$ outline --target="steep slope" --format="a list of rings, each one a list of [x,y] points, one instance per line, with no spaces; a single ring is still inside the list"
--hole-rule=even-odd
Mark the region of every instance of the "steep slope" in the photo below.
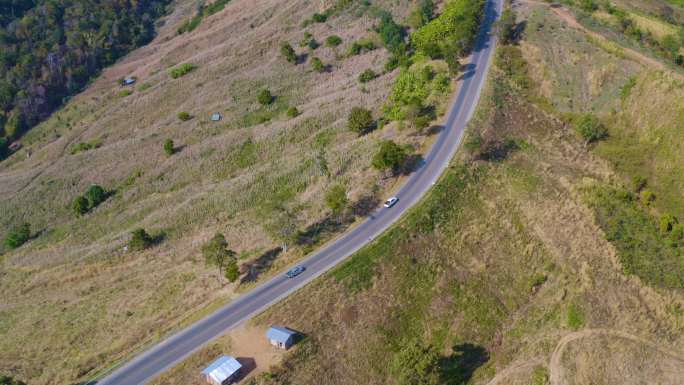
[[[379,21],[364,2],[346,2],[325,22],[302,26],[302,22],[338,2],[233,1],[229,2],[223,11],[205,18],[194,31],[178,35],[177,28],[194,14],[195,1],[179,1],[151,44],[131,53],[106,71],[86,90],[22,139],[22,149],[0,164],[0,235],[3,239],[15,225],[30,223],[32,240],[15,251],[3,246],[0,289],[5,297],[0,311],[0,370],[37,383],[63,383],[85,378],[201,313],[202,309],[227,301],[257,279],[294,260],[365,213],[397,183],[397,178],[385,178],[372,168],[370,160],[380,140],[389,138],[419,150],[429,136],[392,124],[361,137],[346,128],[347,113],[354,105],[369,108],[377,119],[398,71],[383,72],[388,53],[372,29]],[[200,247],[216,232],[224,233],[230,248],[236,251],[244,272],[241,283],[229,284],[201,259]],[[106,201],[82,217],[74,214],[71,203],[94,182],[112,192]],[[332,216],[323,199],[326,191],[333,185],[344,184],[353,210],[343,221]],[[159,242],[153,248],[140,252],[125,249],[132,229],[145,228]],[[409,2],[377,2],[373,6],[393,12],[398,20],[409,14]],[[278,230],[286,225],[302,231],[302,236],[284,251]],[[280,54],[281,41],[291,42],[303,62],[290,64]],[[347,54],[354,42],[368,37],[378,48],[355,55]],[[266,107],[257,103],[258,92],[267,87],[276,99]],[[175,79],[169,71],[184,63],[194,64],[196,69]],[[308,31],[321,45],[315,49],[298,46]],[[369,67],[381,75],[362,85],[357,78]],[[311,59],[315,54],[329,67],[323,72],[312,70]],[[121,87],[117,80],[128,75],[138,77],[134,87]],[[166,139],[174,140],[174,154],[166,155],[163,146]],[[330,35],[338,35],[343,43],[338,46],[324,44]],[[287,108],[296,107],[302,114],[289,118]],[[185,122],[176,115],[186,111],[193,117]],[[217,112],[223,116],[219,123],[209,120]]]

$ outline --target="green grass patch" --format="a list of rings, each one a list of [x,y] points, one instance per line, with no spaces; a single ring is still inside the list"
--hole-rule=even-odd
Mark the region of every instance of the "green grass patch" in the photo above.
[[[568,306],[567,313],[567,317],[566,319],[568,327],[573,328],[571,329],[577,330],[583,327],[585,323],[585,317],[583,312],[581,308],[577,304],[573,302]]]
[[[73,155],[76,154],[80,152],[84,152],[89,150],[99,148],[102,144],[101,140],[97,139],[86,142],[81,142],[71,147],[70,153]]]
[[[180,65],[169,70],[169,75],[174,79],[181,77],[197,69],[198,67],[197,65],[190,63],[184,63]]]
[[[684,261],[682,257],[684,250],[682,246],[672,242],[666,235],[661,232],[657,223],[632,193],[621,189],[603,186],[597,186],[587,192],[589,204],[594,210],[600,225],[609,241],[613,243],[617,249],[620,260],[626,274],[635,274],[649,284],[667,288],[684,288]]]

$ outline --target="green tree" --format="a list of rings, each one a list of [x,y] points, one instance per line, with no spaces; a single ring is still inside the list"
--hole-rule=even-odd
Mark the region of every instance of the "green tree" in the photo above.
[[[175,151],[173,139],[166,139],[163,146],[165,153],[170,156],[171,155],[173,155]]]
[[[403,167],[408,157],[407,150],[403,147],[390,140],[385,140],[380,143],[379,148],[372,160],[372,166],[381,171],[391,170],[395,174]]]
[[[334,47],[339,46],[342,42],[342,38],[336,35],[331,35],[326,38],[326,45],[329,47]]]
[[[269,218],[264,224],[264,228],[271,237],[281,242],[282,244],[283,251],[287,251],[288,245],[296,240],[298,229],[298,222],[296,217],[293,212],[282,206],[278,206],[273,208],[268,214]]]
[[[130,249],[137,251],[141,251],[150,247],[153,243],[153,238],[148,234],[146,230],[142,228],[138,228],[131,232],[131,237],[128,244]]]
[[[415,8],[411,12],[407,20],[408,25],[414,30],[416,30],[426,24],[433,19],[434,15],[434,4],[432,0],[421,0],[416,3]]]
[[[332,187],[325,195],[325,200],[326,204],[332,211],[334,215],[338,215],[344,211],[347,206],[348,202],[347,192],[345,187],[341,184],[337,184]]]
[[[90,186],[84,195],[88,202],[88,206],[89,210],[93,209],[106,200],[108,195],[107,191],[99,185],[94,184]]]
[[[257,97],[257,101],[262,105],[270,105],[273,101],[274,98],[269,89],[262,89],[259,93]]]
[[[202,246],[201,251],[206,263],[209,265],[215,266],[218,270],[220,275],[222,273],[227,274],[226,268],[232,260],[235,260],[236,253],[228,248],[227,242],[223,234],[217,232],[209,241]]]
[[[296,63],[297,61],[297,56],[295,51],[291,45],[287,42],[282,42],[280,50],[281,54],[288,62],[292,63]]]
[[[320,73],[325,72],[325,66],[321,59],[317,57],[313,57],[311,60],[311,65],[313,70]]]
[[[77,215],[82,215],[86,214],[89,210],[89,203],[87,199],[83,196],[80,196],[76,197],[72,205],[72,207],[74,211]]]
[[[6,247],[13,249],[18,248],[29,240],[30,236],[30,224],[24,223],[11,229],[7,235],[4,242]]]
[[[390,364],[391,370],[396,380],[398,385],[435,385],[440,383],[439,356],[435,349],[430,346],[421,344],[417,339],[405,344],[394,357]]]
[[[225,278],[230,282],[232,283],[236,281],[239,277],[240,273],[239,274],[239,269],[236,258],[231,258],[228,262],[225,269],[224,274]]]
[[[588,143],[600,140],[608,136],[607,130],[597,117],[592,114],[587,113],[581,116],[577,121],[575,127],[577,131]]]
[[[361,107],[353,107],[350,112],[348,116],[347,122],[347,126],[349,130],[358,134],[364,134],[370,131],[374,128],[374,122],[371,111]]]

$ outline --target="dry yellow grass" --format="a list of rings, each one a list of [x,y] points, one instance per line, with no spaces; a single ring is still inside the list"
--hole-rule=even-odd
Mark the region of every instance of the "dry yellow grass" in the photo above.
[[[378,140],[384,136],[419,147],[426,138],[391,128],[360,137],[346,131],[346,112],[355,105],[367,106],[378,116],[396,72],[387,73],[361,87],[356,78],[367,67],[380,72],[388,53],[382,49],[347,58],[343,55],[354,40],[368,36],[375,18],[346,11],[327,22],[306,27],[321,44],[328,35],[337,34],[345,41],[339,48],[319,47],[314,54],[333,67],[329,73],[315,73],[308,63],[293,66],[279,56],[280,41],[290,41],[301,55],[308,52],[297,45],[304,33],[301,22],[332,2],[232,0],[223,11],[205,19],[194,32],[176,36],[176,26],[192,15],[195,1],[181,1],[164,22],[155,41],[118,61],[62,109],[23,138],[23,150],[0,165],[0,236],[14,223],[29,221],[37,237],[24,247],[4,254],[0,270],[3,299],[0,309],[0,369],[35,384],[62,383],[84,379],[183,324],[207,306],[231,300],[236,286],[218,282],[215,269],[205,266],[199,254],[200,245],[217,231],[225,234],[231,248],[241,254],[241,262],[249,262],[279,244],[263,226],[271,219],[269,205],[280,202],[294,213],[299,229],[327,217],[322,195],[332,183],[345,182],[352,202],[370,194],[380,196],[393,185],[391,180],[380,180],[369,162]],[[93,182],[116,191],[115,195],[87,216],[75,219],[70,202]],[[161,245],[140,253],[122,251],[131,230],[138,227],[166,234]],[[294,247],[275,258],[271,272],[302,256],[302,249]],[[130,96],[121,97],[116,80],[129,74],[139,78]],[[278,97],[272,108],[259,107],[255,94],[266,86]],[[181,63],[195,63],[198,69],[178,79],[171,79],[167,69]],[[102,147],[73,155],[69,152],[76,143],[99,139]],[[408,2],[377,2],[403,18],[408,12]],[[161,148],[166,137],[174,140],[179,151],[169,158]],[[290,120],[285,116],[284,109],[295,105],[303,114]],[[195,117],[184,123],[175,116],[182,110]],[[246,156],[241,150],[249,138],[255,146]],[[214,111],[224,115],[220,123],[208,121]],[[321,168],[321,156],[325,159],[331,176],[327,178]],[[259,116],[268,116],[271,120],[259,124]]]

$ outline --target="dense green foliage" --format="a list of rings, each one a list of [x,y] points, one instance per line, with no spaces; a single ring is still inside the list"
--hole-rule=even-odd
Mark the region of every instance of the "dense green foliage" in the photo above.
[[[364,134],[370,131],[374,128],[374,122],[371,111],[361,107],[353,107],[350,112],[348,116],[347,122],[347,126],[350,131],[360,134]]]
[[[397,381],[397,385],[435,385],[441,383],[440,378],[440,356],[433,347],[420,343],[417,339],[409,342],[404,345],[395,356],[391,364],[391,369]]]
[[[387,119],[394,120],[402,120],[408,118],[410,114],[416,115],[410,110],[418,110],[418,116],[430,113],[431,109],[427,107],[432,103],[428,101],[430,96],[438,96],[446,94],[449,89],[450,81],[446,71],[437,71],[432,67],[428,65],[415,65],[409,68],[403,70],[396,79],[393,86],[384,112]]]
[[[191,18],[187,20],[177,29],[177,33],[180,34],[194,30],[201,22],[203,18],[210,16],[224,9],[225,5],[231,0],[216,0],[208,6],[205,6],[203,1],[199,2],[197,6],[197,10],[195,15]]]
[[[331,35],[326,38],[326,45],[329,47],[334,47],[339,46],[342,42],[342,38],[336,35]]]
[[[419,0],[410,14],[407,21],[408,21],[409,26],[415,30],[423,26],[432,20],[434,16],[434,10],[435,6],[432,0]]]
[[[268,105],[272,103],[273,103],[274,99],[273,95],[271,94],[270,90],[266,89],[262,89],[259,93],[257,97],[257,101],[262,105]]]
[[[407,49],[405,38],[406,34],[403,27],[396,23],[389,12],[383,11],[379,15],[380,22],[377,27],[377,31],[385,47],[394,55],[403,55]]]
[[[174,79],[181,77],[193,71],[198,68],[197,65],[190,63],[184,63],[180,65],[169,70],[169,75]]]
[[[446,57],[455,52],[458,56],[464,54],[472,45],[477,35],[480,20],[483,14],[484,0],[453,0],[447,3],[442,13],[436,18],[412,34],[411,39],[415,49],[433,58],[439,58]]]
[[[30,226],[28,223],[24,223],[11,229],[7,235],[4,242],[7,248],[14,249],[19,247],[29,240],[30,236]]]
[[[326,194],[325,199],[326,205],[331,209],[334,215],[340,214],[346,207],[348,203],[348,199],[346,190],[345,186],[341,184],[334,185]]]
[[[164,141],[163,148],[165,153],[170,156],[171,155],[173,155],[175,151],[173,139],[167,139]]]
[[[374,50],[376,47],[374,42],[370,39],[364,38],[366,39],[360,39],[352,43],[349,49],[349,55],[357,55],[366,52]]]
[[[228,244],[223,234],[216,233],[209,241],[202,246],[201,251],[207,265],[215,266],[221,274],[221,271],[227,279],[231,280],[234,276],[234,272],[226,270],[227,267],[236,262],[236,253],[232,250],[228,249]],[[236,275],[233,280],[237,278]]]
[[[129,242],[129,249],[136,251],[140,251],[148,248],[153,245],[154,241],[152,237],[148,234],[146,230],[142,228],[134,229],[131,234],[131,238]]]
[[[588,142],[594,142],[605,138],[608,134],[607,130],[597,117],[592,114],[584,114],[578,118],[575,124],[575,128],[580,135]]]
[[[34,0],[5,2],[0,1],[0,136],[16,139],[26,130],[45,118],[67,98],[82,89],[95,74],[131,50],[149,42],[154,35],[154,21],[164,13],[169,0],[124,1],[114,0]]]
[[[404,165],[409,155],[406,148],[401,146],[390,140],[385,140],[380,143],[379,149],[373,157],[372,162],[373,167],[381,171],[391,170],[394,173],[398,173]]]
[[[681,278],[684,274],[684,260],[681,256],[684,251],[684,240],[678,239],[679,235],[673,231],[662,231],[659,225],[648,213],[644,207],[647,202],[636,200],[632,193],[624,190],[605,187],[597,187],[590,192],[590,203],[595,210],[600,225],[607,237],[617,248],[618,254],[626,273],[637,275],[650,284],[670,288],[684,288],[684,282]],[[679,225],[672,224],[672,229]]]
[[[82,195],[75,198],[72,207],[74,211],[77,215],[83,215],[90,211],[106,200],[109,197],[110,193],[105,190],[105,189],[98,185],[91,185],[86,192]]]

